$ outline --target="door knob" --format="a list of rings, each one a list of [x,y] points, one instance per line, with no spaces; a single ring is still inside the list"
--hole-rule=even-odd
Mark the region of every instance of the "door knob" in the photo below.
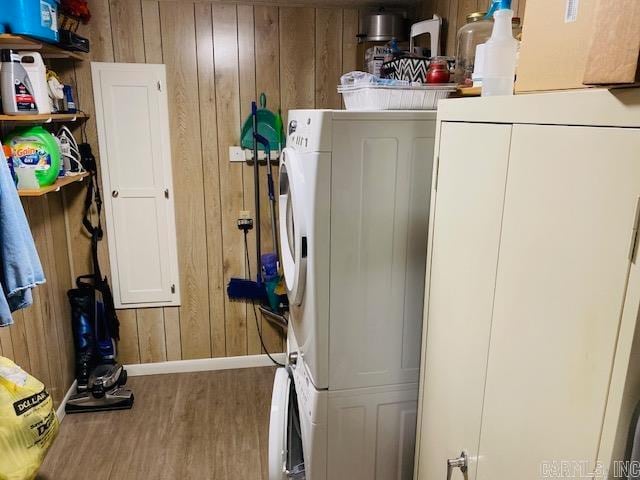
[[[117,190],[113,190],[112,193],[112,197],[114,198],[118,197],[119,193]]]
[[[459,468],[464,475],[467,471],[468,467],[468,454],[463,450],[458,458],[450,459],[447,460],[447,480],[451,480],[453,471],[455,468]]]

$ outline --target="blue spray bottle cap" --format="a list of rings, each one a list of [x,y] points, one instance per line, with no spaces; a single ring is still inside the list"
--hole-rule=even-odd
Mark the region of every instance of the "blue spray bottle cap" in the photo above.
[[[496,11],[506,9],[511,9],[511,0],[492,0],[492,3],[485,17],[487,19],[491,19]]]

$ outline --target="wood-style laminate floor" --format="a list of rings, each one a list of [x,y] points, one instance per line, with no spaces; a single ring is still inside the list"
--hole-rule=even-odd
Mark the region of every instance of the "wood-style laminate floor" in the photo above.
[[[36,480],[158,480],[162,479],[197,480],[267,480],[268,424],[274,368],[249,369],[150,376],[130,378],[129,383],[135,394],[135,404],[133,410],[69,415],[63,421],[59,436],[51,449]]]

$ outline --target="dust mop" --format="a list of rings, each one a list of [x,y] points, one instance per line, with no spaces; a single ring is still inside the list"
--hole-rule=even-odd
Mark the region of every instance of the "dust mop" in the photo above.
[[[258,300],[261,304],[266,298],[266,292],[265,285],[263,281],[261,269],[257,267],[256,280],[237,278],[231,278],[227,286],[227,294],[230,299],[245,300]],[[258,143],[259,142],[257,107],[256,102],[252,102],[253,142],[253,165],[254,175],[255,209],[256,241],[256,258],[260,261],[261,256],[260,199]],[[246,240],[247,230],[243,228],[245,236],[245,249],[247,244]]]

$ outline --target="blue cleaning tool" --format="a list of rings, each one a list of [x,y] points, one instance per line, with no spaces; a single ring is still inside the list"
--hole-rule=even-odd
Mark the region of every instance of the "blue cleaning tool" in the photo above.
[[[492,19],[495,11],[500,10],[507,9],[511,9],[511,0],[492,0],[492,3],[485,17],[487,19]]]

